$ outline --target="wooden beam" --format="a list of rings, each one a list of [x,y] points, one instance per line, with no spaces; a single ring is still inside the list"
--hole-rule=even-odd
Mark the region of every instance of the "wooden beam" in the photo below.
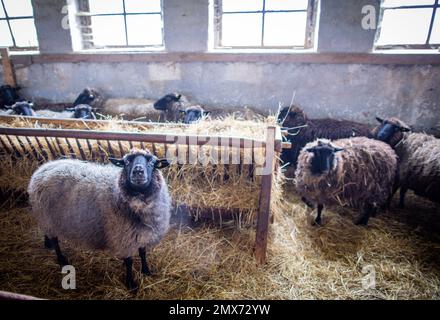
[[[259,210],[257,216],[257,223],[255,247],[255,256],[258,263],[263,264],[266,262],[266,257],[268,232],[270,213],[270,207],[272,184],[274,165],[274,156],[275,158],[274,146],[276,126],[269,126],[267,130],[265,164],[267,169],[262,172],[261,186],[259,202]]]
[[[226,137],[189,135],[177,134],[144,133],[130,132],[116,132],[104,131],[86,130],[64,129],[25,128],[12,128],[0,127],[0,134],[3,135],[21,136],[42,137],[68,138],[79,139],[96,139],[94,140],[128,141],[169,144],[184,145],[213,146],[238,147],[242,149],[248,148],[252,148],[254,143],[264,148],[267,145],[265,141],[256,140],[245,138]],[[224,145],[226,138],[228,143]]]
[[[371,53],[324,53],[293,51],[275,53],[273,52],[255,52],[221,51],[223,52],[197,53],[155,53],[149,52],[135,53],[131,52],[121,53],[112,52],[104,53],[84,53],[62,54],[22,55],[13,57],[13,63],[18,64],[29,65],[33,63],[43,64],[46,63],[75,63],[82,62],[105,63],[128,62],[142,62],[146,63],[161,62],[240,62],[293,63],[334,64],[376,64],[409,65],[419,64],[424,65],[440,65],[440,55],[437,53],[415,54]]]
[[[3,69],[4,83],[14,88],[17,87],[16,79],[12,62],[9,55],[9,49],[7,48],[2,47],[0,50]]]

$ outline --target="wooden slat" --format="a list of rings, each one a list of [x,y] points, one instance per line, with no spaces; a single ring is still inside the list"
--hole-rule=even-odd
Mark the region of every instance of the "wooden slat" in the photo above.
[[[35,139],[39,148],[44,159],[45,160],[47,161],[49,158],[47,153],[45,149],[42,145],[40,139],[39,141],[38,137],[35,137]]]
[[[56,137],[55,140],[57,144],[58,148],[59,152],[60,150],[61,155],[65,157],[66,156],[65,153],[64,149],[61,144],[60,139],[59,141],[58,137]]]
[[[76,159],[77,157],[75,152],[68,138],[65,138],[66,143],[68,147],[69,153],[71,158]]]
[[[87,158],[82,147],[80,141],[79,143],[79,139],[75,139],[76,143],[77,146],[80,153],[80,155],[82,160],[87,160]]]
[[[262,172],[260,196],[259,201],[259,208],[257,218],[257,225],[255,247],[255,256],[258,263],[262,264],[266,262],[267,241],[268,235],[268,230],[270,214],[270,205],[272,185],[274,162],[274,146],[270,146],[275,142],[275,134],[276,127],[270,126],[267,130],[267,137],[266,141],[267,147],[265,151],[267,156],[265,156],[267,172]]]
[[[53,147],[51,141],[47,138],[49,137],[44,137],[47,145],[51,154],[53,159],[57,159],[57,155]]]

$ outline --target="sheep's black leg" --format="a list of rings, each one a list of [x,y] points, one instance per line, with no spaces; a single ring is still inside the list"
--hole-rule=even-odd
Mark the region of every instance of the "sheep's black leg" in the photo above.
[[[313,204],[313,203],[310,202],[306,197],[302,197],[301,199],[309,208],[313,209],[315,208]]]
[[[55,238],[50,239],[50,241],[52,245],[55,250],[57,256],[57,260],[60,265],[63,266],[67,265],[69,264],[67,258],[62,254],[57,237],[53,237]]]
[[[404,200],[406,192],[407,192],[408,188],[404,187],[402,187],[401,186],[400,191],[399,208],[403,209],[405,206]]]
[[[44,238],[44,247],[47,249],[53,249],[53,246],[51,241],[47,235],[45,235]]]
[[[321,214],[323,209],[323,205],[322,204],[318,204],[317,209],[317,215],[314,222],[315,225],[320,225],[321,223]]]
[[[126,277],[125,282],[128,289],[132,290],[137,288],[137,285],[133,278],[133,259],[130,257],[128,257],[123,259],[124,263],[126,267]]]
[[[139,247],[139,255],[141,259],[141,264],[142,268],[141,270],[142,274],[150,276],[151,274],[151,273],[148,266],[146,258],[146,249],[145,247],[141,247],[140,249]]]
[[[370,217],[375,211],[376,209],[373,205],[369,204],[365,204],[363,210],[362,214],[355,222],[356,225],[367,225]]]

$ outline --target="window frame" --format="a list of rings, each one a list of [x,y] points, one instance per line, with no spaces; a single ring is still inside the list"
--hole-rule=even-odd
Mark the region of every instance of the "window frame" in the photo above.
[[[374,50],[382,50],[405,49],[411,49],[416,50],[423,49],[427,49],[431,50],[440,48],[440,43],[429,44],[432,33],[436,16],[436,14],[440,14],[440,0],[435,0],[433,4],[429,5],[408,5],[392,7],[387,7],[383,6],[384,0],[382,0],[381,3],[380,8],[379,23],[375,37]],[[376,45],[377,41],[379,40],[382,27],[382,23],[385,11],[388,10],[394,10],[417,9],[421,9],[424,8],[432,8],[433,11],[431,15],[431,19],[428,31],[427,40],[426,38],[425,44],[400,44],[380,45]]]
[[[8,29],[12,39],[13,45],[8,48],[12,51],[37,51],[39,50],[39,46],[35,46],[21,47],[16,45],[16,42],[14,34],[12,30],[10,22],[11,20],[32,19],[34,20],[34,26],[35,24],[35,20],[34,11],[32,16],[22,16],[10,17],[7,12],[6,7],[3,0],[0,0],[0,4],[4,10],[5,16],[4,18],[0,18],[0,21],[6,21],[7,23]],[[37,42],[38,40],[38,34],[37,36]]]
[[[263,6],[262,10],[239,11],[235,12],[227,12],[224,14],[245,13],[257,13],[262,14],[261,33],[260,37],[261,39],[261,46],[222,46],[222,19],[223,15],[222,6],[222,0],[214,0],[214,49],[257,49],[281,49],[302,50],[314,48],[315,29],[318,3],[319,0],[308,0],[307,10],[265,10],[265,6],[266,0],[263,0]],[[265,13],[276,13],[278,12],[307,12],[306,31],[303,46],[264,46]]]
[[[164,23],[163,4],[163,0],[160,0],[160,12],[138,12],[134,13],[130,12],[126,12],[125,0],[122,0],[123,9],[123,13],[113,13],[91,14],[90,11],[89,0],[77,0],[77,10],[76,15],[79,22],[79,26],[82,39],[82,44],[83,50],[98,50],[127,49],[127,50],[134,49],[144,49],[148,52],[148,49],[164,49],[165,46],[164,41]],[[160,15],[162,22],[161,34],[162,36],[162,44],[158,45],[128,45],[128,39],[127,16],[142,15],[151,15]],[[125,45],[114,45],[96,46],[93,42],[93,27],[91,21],[93,16],[123,16],[124,22]]]

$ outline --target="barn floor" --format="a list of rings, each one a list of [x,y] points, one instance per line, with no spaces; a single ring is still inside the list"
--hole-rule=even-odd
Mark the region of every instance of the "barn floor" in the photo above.
[[[406,210],[396,210],[396,198],[391,210],[371,219],[369,227],[359,227],[352,224],[353,212],[347,209],[335,211],[324,211],[322,227],[311,226],[312,216],[291,192],[286,192],[286,209],[283,215],[277,217],[271,228],[268,265],[261,267],[257,266],[251,253],[254,237],[253,230],[237,230],[232,227],[220,229],[209,225],[193,226],[175,224],[165,239],[150,255],[150,264],[154,273],[152,277],[143,279],[139,290],[136,294],[128,293],[123,283],[123,270],[121,262],[102,253],[96,254],[79,251],[62,244],[71,263],[76,267],[77,290],[62,290],[61,285],[62,273],[56,262],[54,253],[43,248],[42,236],[37,229],[26,205],[4,203],[0,209],[0,289],[52,299],[294,299],[440,299],[440,206],[409,194]],[[362,272],[363,268],[370,273],[373,267],[377,278],[375,288],[363,289],[362,281],[366,274]],[[135,265],[140,270],[138,259]]]

